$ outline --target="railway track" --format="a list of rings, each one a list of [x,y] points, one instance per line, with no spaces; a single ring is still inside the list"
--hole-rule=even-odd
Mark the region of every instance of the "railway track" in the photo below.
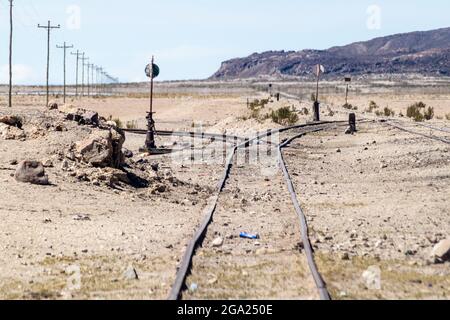
[[[175,131],[171,131],[157,130],[155,135],[164,136],[190,137],[193,138],[208,139],[217,140],[225,142],[230,142],[237,143],[247,140],[244,138],[232,135],[220,134],[209,133],[199,132]],[[125,132],[135,134],[146,135],[148,130],[141,129],[121,129]]]
[[[282,150],[286,147],[293,141],[307,134],[324,130],[341,125],[346,122],[341,121],[339,122],[322,122],[304,125],[294,126],[281,129],[273,130],[268,131],[258,136],[235,145],[230,155],[227,160],[222,177],[220,181],[216,192],[200,226],[195,233],[186,250],[178,270],[176,278],[168,298],[170,300],[177,300],[181,298],[184,291],[187,287],[185,283],[192,267],[194,257],[198,248],[201,247],[208,230],[213,221],[213,217],[219,206],[219,199],[226,185],[231,173],[237,151],[241,149],[246,149],[255,144],[265,143],[264,139],[274,134],[286,132],[294,130],[300,130],[300,133],[296,132],[293,137],[284,141],[277,146],[278,150],[277,158],[284,177],[285,182],[288,187],[289,193],[300,222],[301,238],[305,251],[309,269],[313,278],[320,297],[322,300],[329,300],[330,296],[314,261],[313,250],[308,235],[308,228],[305,216],[298,201],[297,196],[286,165],[284,159]]]
[[[446,128],[440,128],[425,124],[412,122],[403,122],[391,120],[388,120],[383,123],[389,126],[408,133],[420,136],[447,144],[450,144],[450,130],[447,131]],[[433,132],[448,133],[444,136],[438,136]],[[423,132],[425,130],[429,130],[429,133]],[[411,128],[412,125],[415,128]],[[423,131],[417,131],[421,129]]]

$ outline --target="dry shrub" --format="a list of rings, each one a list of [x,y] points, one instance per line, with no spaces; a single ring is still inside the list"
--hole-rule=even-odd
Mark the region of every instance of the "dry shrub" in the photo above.
[[[411,118],[415,121],[417,122],[421,122],[425,120],[430,120],[434,118],[434,109],[433,107],[429,107],[427,108],[426,104],[422,102],[418,102],[408,107],[407,112],[407,117]]]
[[[274,122],[281,125],[292,125],[298,122],[299,118],[297,114],[288,107],[283,107],[281,108],[272,112],[270,116],[273,122]]]

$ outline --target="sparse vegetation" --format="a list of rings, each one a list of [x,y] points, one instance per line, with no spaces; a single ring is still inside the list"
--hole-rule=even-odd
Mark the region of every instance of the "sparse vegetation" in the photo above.
[[[299,118],[297,114],[288,107],[283,107],[281,108],[272,112],[270,116],[273,122],[274,122],[281,125],[292,125],[298,122]]]
[[[358,110],[358,107],[356,106],[351,105],[353,104],[347,104],[349,103],[345,104],[344,103],[343,108],[350,110],[356,110],[354,111]]]
[[[129,129],[137,129],[138,127],[138,122],[134,120],[130,121],[129,120],[126,124],[126,128]]]
[[[384,116],[388,117],[395,116],[395,112],[391,109],[389,107],[385,107],[384,110]]]
[[[408,107],[407,112],[407,117],[411,118],[415,121],[417,122],[421,122],[425,120],[430,120],[434,118],[434,109],[433,107],[429,107],[427,108],[426,104],[422,102],[418,102]]]
[[[368,109],[367,108],[366,112],[372,113],[375,111],[373,110],[379,109],[379,107],[376,103],[375,101],[370,101]]]
[[[111,120],[117,124],[115,125],[119,128],[122,128],[123,126],[123,124],[121,120],[119,119],[121,118],[116,118]]]
[[[450,121],[450,113],[445,115],[446,119],[446,120]]]
[[[258,100],[260,99],[256,99],[252,102],[250,102],[249,107],[249,109],[253,111],[253,110],[261,108],[263,108],[269,103],[269,99],[264,99]]]
[[[329,117],[333,117],[335,114],[335,113],[329,106],[327,107],[328,115]]]
[[[433,119],[435,114],[434,113],[434,109],[433,107],[429,107],[425,110],[424,115],[425,120],[431,120]]]
[[[300,114],[305,115],[305,116],[309,115],[310,112],[308,108],[304,107],[300,112]]]

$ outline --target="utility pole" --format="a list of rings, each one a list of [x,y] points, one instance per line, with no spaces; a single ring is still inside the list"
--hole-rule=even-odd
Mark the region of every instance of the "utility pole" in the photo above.
[[[101,68],[102,67],[97,66],[96,68],[96,72],[97,88],[97,95],[101,96],[100,88],[101,90],[101,77],[99,76]]]
[[[47,26],[42,26],[39,24],[38,23],[38,28],[48,29],[47,30],[47,45],[48,43],[47,50],[47,67],[46,86],[46,106],[48,106],[49,100],[49,75],[50,55],[50,34],[52,29],[59,29],[60,27],[60,25],[56,26],[52,26],[51,23],[50,19]]]
[[[80,56],[82,56],[78,49],[76,53],[73,53],[71,52],[72,55],[76,55],[76,93],[76,97],[78,97],[78,84],[79,68],[79,64]]]
[[[91,82],[92,92],[92,96],[96,95],[95,94],[94,91],[95,93],[94,78],[94,69],[95,65],[93,64],[91,64]]]
[[[90,94],[90,79],[89,81],[90,77],[90,64],[88,63],[86,64],[87,68],[87,95],[89,98]]]
[[[85,65],[85,61],[87,61],[90,59],[85,57],[85,53],[83,53],[82,56],[81,61],[82,59],[82,82],[81,95],[83,98],[84,94],[84,79],[85,79],[84,75]]]
[[[68,46],[67,47],[66,42],[64,42],[63,46],[56,46],[57,48],[65,50],[64,51],[63,65],[64,79],[64,96],[63,101],[65,105],[66,102],[66,50],[74,47],[72,46],[74,45]]]
[[[10,4],[10,35],[9,54],[9,94],[8,105],[11,109],[12,105],[12,50],[13,30],[13,0],[9,0]]]

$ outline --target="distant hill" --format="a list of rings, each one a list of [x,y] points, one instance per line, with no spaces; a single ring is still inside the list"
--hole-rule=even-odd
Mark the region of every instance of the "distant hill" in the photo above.
[[[320,63],[326,67],[326,76],[331,78],[349,75],[416,74],[450,76],[450,27],[431,31],[407,33],[378,38],[364,42],[358,42],[344,46],[331,48],[326,50],[278,51],[273,51],[261,53],[255,53],[245,58],[238,58],[223,62],[221,68],[210,78],[215,80],[271,77],[278,78],[300,77],[310,75],[314,65]]]

